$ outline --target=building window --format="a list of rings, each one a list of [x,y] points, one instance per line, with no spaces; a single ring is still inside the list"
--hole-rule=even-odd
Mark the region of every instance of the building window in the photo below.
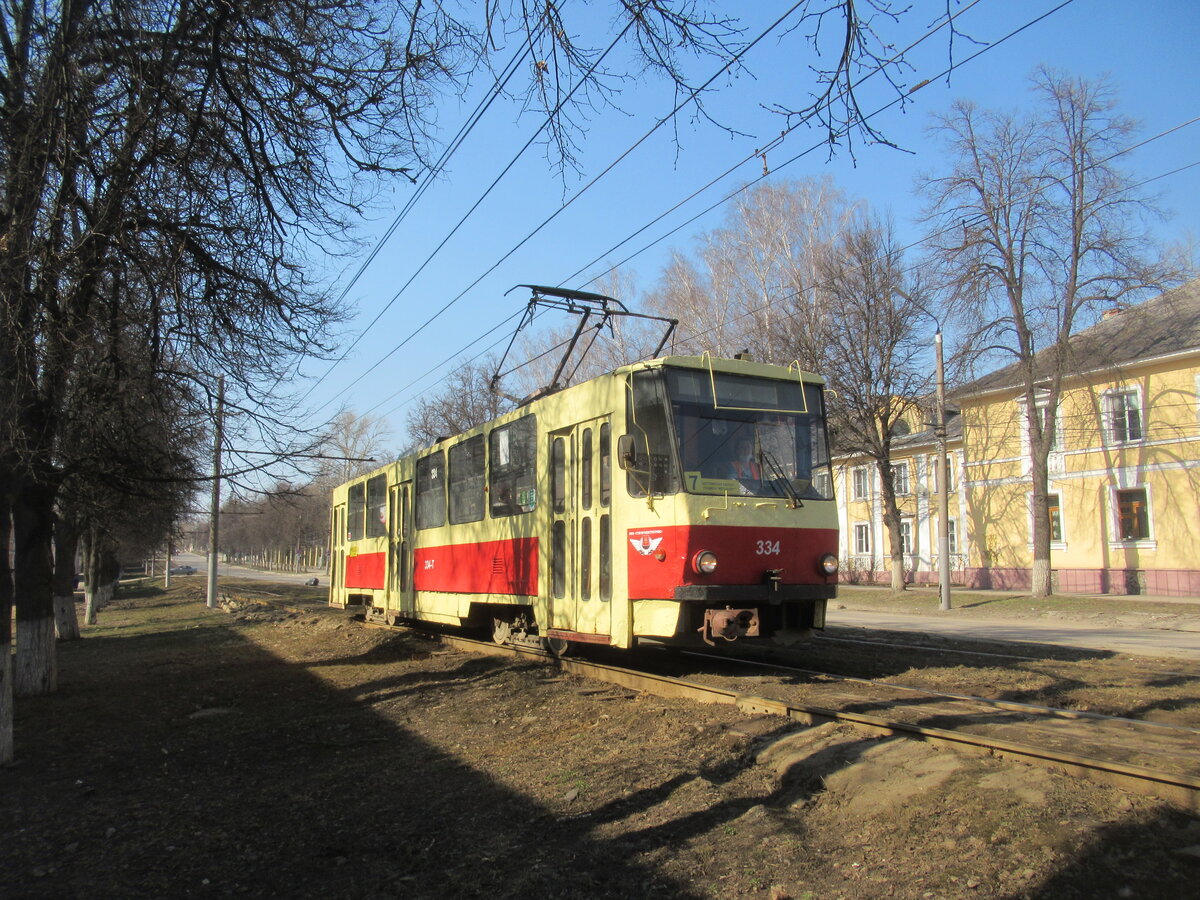
[[[870,526],[866,523],[859,523],[854,525],[854,538],[855,554],[860,555],[866,555],[870,553]]]
[[[1147,499],[1147,491],[1143,488],[1116,491],[1116,498],[1118,517],[1118,533],[1120,541],[1138,541],[1150,539],[1149,509]]]
[[[1140,399],[1136,390],[1111,392],[1105,394],[1105,408],[1109,440],[1116,443],[1128,443],[1142,440],[1143,435]]]
[[[903,462],[892,466],[894,491],[897,496],[906,495],[910,494],[909,467],[907,462]]]
[[[928,457],[929,482],[931,493],[938,493],[939,489],[938,480],[938,458],[935,454]],[[954,479],[953,456],[947,455],[947,480],[950,492],[954,492]]]
[[[869,469],[865,466],[859,466],[852,470],[853,485],[852,494],[852,499],[857,500],[863,500],[869,498],[870,488]]]
[[[1060,495],[1052,493],[1047,495],[1047,504],[1049,524],[1050,540],[1054,543],[1061,543],[1063,539],[1061,504]]]
[[[819,494],[822,499],[833,499],[832,479],[830,473],[826,470],[814,473],[813,480],[813,488]]]
[[[912,519],[903,519],[900,524],[901,553],[907,556],[914,553]]]
[[[953,566],[953,558],[958,554],[957,521],[953,518],[947,518],[947,546],[949,558],[951,557]],[[938,520],[936,517],[929,519],[933,530],[931,538],[934,542],[936,547],[940,548],[940,534]],[[938,555],[937,553],[931,553],[931,559],[936,562]]]

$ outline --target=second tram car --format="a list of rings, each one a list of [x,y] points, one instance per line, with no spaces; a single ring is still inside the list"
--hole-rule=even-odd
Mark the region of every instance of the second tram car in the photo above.
[[[541,643],[560,653],[574,642],[629,648],[646,639],[673,644],[713,644],[742,638],[788,640],[824,626],[827,601],[836,596],[837,522],[829,463],[822,378],[791,368],[706,357],[668,357],[637,363],[524,404],[509,414],[340,485],[332,494],[331,606],[362,606],[368,618],[490,628],[497,642]]]

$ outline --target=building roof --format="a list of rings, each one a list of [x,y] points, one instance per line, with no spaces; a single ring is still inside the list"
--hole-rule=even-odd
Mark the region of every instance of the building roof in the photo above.
[[[1069,343],[1070,360],[1066,370],[1074,374],[1121,367],[1132,363],[1141,363],[1187,351],[1200,351],[1200,279],[1195,279],[1183,285],[1137,305],[1108,313],[1101,321],[1071,337]],[[1019,387],[1023,384],[1022,365],[1018,362],[984,376],[954,391],[956,399]],[[1040,351],[1035,358],[1035,369],[1039,378],[1049,377],[1054,358],[1051,347]]]

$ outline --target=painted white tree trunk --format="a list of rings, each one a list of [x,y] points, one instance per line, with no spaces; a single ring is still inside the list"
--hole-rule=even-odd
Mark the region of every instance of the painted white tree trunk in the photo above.
[[[1035,597],[1049,597],[1052,593],[1051,565],[1050,560],[1035,557],[1032,562],[1031,575],[1031,595]]]
[[[16,635],[15,673],[13,687],[15,695],[19,697],[48,694],[57,690],[57,657],[55,645],[55,619],[51,616],[32,620],[19,620]]]
[[[55,624],[57,637],[60,641],[75,640],[80,638],[80,630],[75,605],[74,594],[69,595],[55,595],[54,600]]]
[[[98,611],[111,603],[118,582],[115,581],[107,584],[101,584],[94,588],[90,586],[85,594],[85,624],[95,624]]]

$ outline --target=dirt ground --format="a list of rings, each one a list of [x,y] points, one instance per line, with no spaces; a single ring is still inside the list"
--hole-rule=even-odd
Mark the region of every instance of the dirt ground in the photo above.
[[[1200,878],[1200,820],[1154,801],[1016,763],[964,755],[898,739],[868,738],[837,726],[805,727],[772,717],[748,718],[730,708],[665,700],[567,676],[549,666],[451,651],[409,632],[366,629],[337,611],[298,612],[240,603],[208,611],[198,583],[126,593],[80,641],[60,646],[59,693],[17,702],[18,765],[0,771],[0,898],[209,897],[534,897],[991,898],[1194,897]],[[1162,675],[1154,688],[1163,696],[1195,690],[1195,677]]]

